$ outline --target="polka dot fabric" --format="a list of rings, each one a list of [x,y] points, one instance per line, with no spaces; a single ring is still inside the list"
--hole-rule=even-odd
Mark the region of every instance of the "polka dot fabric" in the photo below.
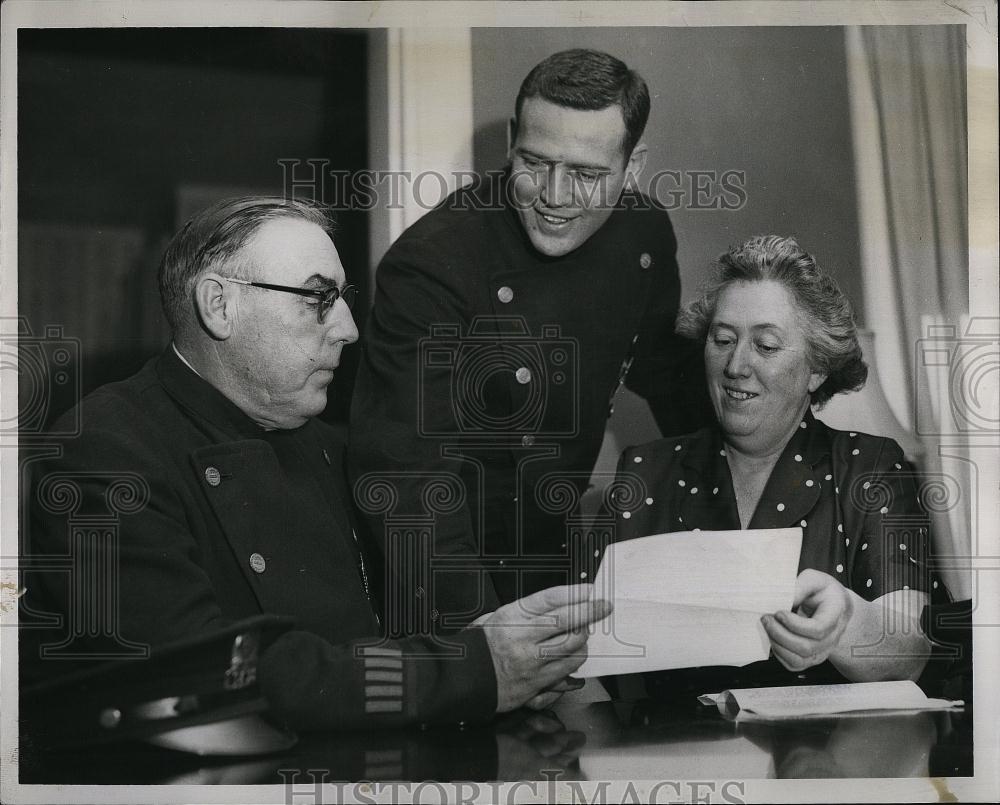
[[[891,439],[831,429],[808,412],[776,464],[748,527],[753,528],[803,527],[803,543],[799,569],[812,568],[826,572],[868,601],[893,591],[907,589],[932,592],[932,582],[926,566],[929,548],[928,519],[917,501],[917,481],[903,459],[901,448]],[[626,450],[619,464],[619,473],[636,480],[648,493],[625,502],[616,512],[616,539],[620,540],[660,533],[693,530],[731,530],[740,528],[736,500],[720,432],[705,428],[693,434],[653,442]]]

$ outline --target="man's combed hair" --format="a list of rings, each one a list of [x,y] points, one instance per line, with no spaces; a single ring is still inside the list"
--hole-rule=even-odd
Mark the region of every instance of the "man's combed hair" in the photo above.
[[[729,285],[740,282],[748,283],[769,280],[782,284],[795,300],[808,345],[808,359],[812,371],[827,374],[826,380],[811,396],[812,405],[820,407],[836,394],[860,389],[866,381],[869,369],[862,358],[853,307],[834,279],[819,268],[813,256],[803,251],[794,239],[775,235],[754,237],[720,256],[715,265],[716,276],[703,290],[700,298],[691,303],[679,314],[676,328],[678,333],[702,341],[706,339],[714,316],[719,295]]]
[[[540,97],[555,104],[579,110],[592,111],[601,110],[616,104],[622,109],[626,132],[622,145],[624,157],[627,161],[643,133],[650,112],[650,100],[647,86],[641,76],[618,59],[603,52],[587,49],[570,49],[551,55],[536,66],[523,81],[515,105],[515,123],[519,125],[523,104],[526,98]]]
[[[329,209],[316,203],[279,197],[249,196],[222,200],[200,212],[187,222],[168,244],[159,267],[158,280],[162,309],[174,333],[190,321],[193,314],[193,292],[198,279],[205,271],[215,270],[228,276],[249,279],[247,262],[241,258],[242,249],[258,229],[268,221],[283,218],[293,218],[316,224],[331,236],[335,225]]]

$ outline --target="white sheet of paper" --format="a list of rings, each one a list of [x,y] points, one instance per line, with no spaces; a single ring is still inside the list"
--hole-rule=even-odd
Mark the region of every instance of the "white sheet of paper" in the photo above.
[[[705,694],[698,699],[704,703],[715,703],[722,713],[749,720],[754,717],[783,718],[884,710],[927,710],[950,709],[962,705],[961,701],[928,698],[913,681],[905,680],[801,686],[787,686],[729,690],[719,694]]]
[[[634,539],[608,546],[594,583],[594,596],[614,601],[615,609],[609,617],[591,627],[587,660],[573,676],[587,677],[709,665],[743,665],[768,658],[769,642],[759,619],[761,615],[792,607],[802,536],[801,528],[733,531],[678,532]]]

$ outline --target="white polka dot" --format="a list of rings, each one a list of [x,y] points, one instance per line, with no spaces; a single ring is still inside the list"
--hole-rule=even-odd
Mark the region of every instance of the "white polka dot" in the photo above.
[[[895,463],[894,465],[895,469],[899,470],[902,469],[901,464],[899,463]]]
[[[646,505],[651,505],[654,503],[654,499],[651,497],[647,497],[645,500]]]
[[[859,449],[855,448],[856,449],[852,450],[852,455],[856,456],[859,455],[860,451]]]
[[[700,532],[701,530],[700,528],[696,527],[692,529],[692,532]]]
[[[872,586],[872,582],[873,583],[871,578],[868,578],[866,582],[866,587],[870,588]]]
[[[800,526],[804,528],[807,526],[807,522],[806,520],[802,520],[801,522],[800,520]]]
[[[807,423],[804,421],[800,423],[800,428],[804,428],[803,429],[807,428]]]
[[[678,485],[683,488],[684,487],[686,486],[686,481],[682,479],[678,480]]]
[[[582,579],[586,579],[588,574],[586,573],[588,572],[584,571],[580,573],[580,578]]]
[[[836,566],[836,570],[839,574],[843,572],[844,568],[843,564],[839,564]]]
[[[903,590],[910,590],[909,585],[903,585]]]
[[[837,486],[835,486],[835,494],[839,495],[839,487]]]
[[[849,547],[850,543],[850,538],[845,538],[845,547]]]
[[[802,461],[802,457],[800,454],[796,454],[793,459],[797,462],[801,462]]]
[[[855,432],[850,432],[849,434],[851,438],[855,438],[857,435],[857,433]]]
[[[600,556],[600,552],[599,550],[595,550],[594,553],[595,558]]]
[[[938,583],[937,581],[933,581],[932,586],[933,589],[937,589],[938,587]]]
[[[633,459],[634,463],[641,463],[644,459],[640,456],[635,456]]]
[[[871,484],[871,483],[866,481],[863,485],[863,489],[867,490],[868,489],[870,488]]]
[[[721,449],[719,452],[720,456],[726,457],[725,456],[726,454],[724,449]]]
[[[680,516],[678,516],[678,522],[684,523],[683,522],[683,518]]]
[[[679,444],[677,444],[674,449],[676,451],[674,452],[679,452],[682,448],[683,447]]]
[[[887,514],[889,510],[888,507],[883,507],[880,509],[880,513],[884,515]]]
[[[806,486],[810,488],[814,486],[814,482],[811,478],[806,481]]]
[[[828,480],[832,480],[832,474],[828,474],[825,476],[825,480],[830,481]]]
[[[785,510],[785,504],[782,503],[778,503],[776,507],[777,511],[781,512]]]
[[[692,487],[690,491],[690,494],[697,494],[698,490],[698,488],[696,487]]]
[[[626,511],[622,513],[623,520],[624,519],[630,519],[632,515],[630,511]]]
[[[867,550],[868,546],[868,543],[866,542],[862,544],[861,549],[863,551]]]
[[[837,527],[837,531],[841,533],[843,533],[843,526],[842,524],[838,524]]]
[[[715,495],[718,493],[719,489],[718,487],[714,487],[713,490],[712,494]]]
[[[902,543],[900,543],[899,548],[902,551],[908,550],[906,544]]]

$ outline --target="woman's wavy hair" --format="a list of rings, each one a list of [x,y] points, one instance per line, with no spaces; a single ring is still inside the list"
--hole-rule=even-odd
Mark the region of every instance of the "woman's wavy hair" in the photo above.
[[[866,382],[868,371],[858,340],[853,306],[832,277],[819,268],[813,256],[803,251],[793,238],[774,235],[760,235],[752,238],[722,254],[714,264],[715,276],[702,290],[701,297],[687,305],[679,314],[676,327],[677,333],[704,342],[715,314],[718,298],[723,289],[734,283],[771,280],[782,284],[795,299],[808,345],[808,359],[812,371],[827,374],[826,380],[811,396],[811,404],[819,409],[836,394],[860,389]]]

